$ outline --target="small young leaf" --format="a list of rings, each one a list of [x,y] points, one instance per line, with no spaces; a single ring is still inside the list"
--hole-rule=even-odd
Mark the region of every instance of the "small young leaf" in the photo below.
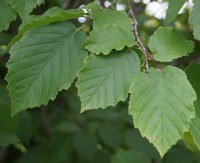
[[[143,153],[139,151],[135,150],[129,150],[127,151],[122,150],[118,151],[115,155],[113,155],[111,159],[111,163],[151,163],[151,159]]]
[[[187,0],[169,0],[169,6],[167,10],[166,19],[167,22],[169,23],[175,20],[179,11],[186,1]]]
[[[128,90],[133,77],[140,71],[140,61],[136,53],[132,51],[123,50],[118,52],[114,51],[108,56],[99,56],[91,55],[86,59],[84,67],[81,70],[78,75],[78,80],[77,84],[78,90],[78,95],[80,96],[82,108],[82,111],[90,109],[105,108],[110,105],[112,106],[116,105],[118,101],[123,101],[127,98],[128,94]]]
[[[13,45],[22,38],[24,33],[29,30],[33,28],[35,28],[41,26],[50,24],[54,22],[64,21],[66,20],[73,19],[79,17],[84,16],[84,12],[83,10],[73,9],[65,11],[57,7],[53,7],[55,8],[51,8],[44,13],[43,15],[39,16],[29,16],[23,23],[19,28],[19,32],[13,39],[9,45],[10,48]]]
[[[0,0],[0,32],[3,30],[7,30],[9,26],[10,22],[16,19],[16,15],[15,13],[9,5],[10,4],[7,4],[6,0]]]
[[[44,0],[7,0],[7,1],[12,7],[19,15],[22,19],[23,19],[29,15],[35,7],[36,7],[42,4],[43,2],[44,4]]]
[[[189,53],[193,51],[194,45],[195,44],[191,41],[189,41],[183,37],[181,33],[179,33],[176,29],[168,27],[159,27],[152,37],[150,38],[149,45],[150,50],[154,53],[154,56],[155,60],[163,62],[169,62],[173,60],[174,59],[181,58],[179,57],[185,56]]]
[[[150,73],[141,73],[133,79],[130,89],[131,95],[129,106],[129,114],[133,116],[134,122],[135,127],[139,129],[142,135],[148,139],[158,150],[162,157],[179,139],[181,139],[184,133],[189,130],[190,122],[191,119],[194,118],[195,114],[193,103],[196,99],[196,94],[189,82],[184,72],[177,68],[171,66],[167,66],[167,67],[161,70],[154,69],[150,69]]]
[[[125,46],[132,47],[132,46],[137,43],[134,41],[134,37],[132,33],[130,35],[130,32],[119,27],[115,25],[109,25],[102,27],[100,30],[92,31],[90,35],[84,44],[85,48],[89,50],[91,52],[98,55],[98,54],[102,53],[106,55],[107,55],[114,49],[118,50],[122,50]]]
[[[190,23],[193,27],[194,31],[193,30],[194,38],[200,40],[200,22],[199,24],[200,20],[200,9],[199,11],[200,1],[198,0],[193,0],[194,5],[190,14],[189,19],[189,25]]]
[[[125,11],[116,11],[107,9],[107,10],[102,11],[98,11],[92,12],[92,17],[94,22],[93,25],[93,30],[88,38],[84,44],[84,47],[91,52],[98,55],[98,54],[102,53],[105,55],[109,54],[113,49],[117,50],[121,50],[126,46],[131,47],[136,44],[133,32],[131,31],[133,23],[133,22],[128,16]]]
[[[70,23],[66,22],[62,22],[45,26],[38,27],[27,32],[21,40],[14,45],[10,51],[11,57],[7,65],[8,69],[8,73],[6,79],[8,82],[8,88],[10,93],[12,104],[12,116],[18,112],[28,108],[32,108],[38,106],[42,104],[47,104],[50,99],[53,100],[56,96],[58,92],[63,89],[67,89],[70,85],[72,81],[75,77],[77,72],[83,65],[83,61],[88,54],[81,48],[81,44],[82,44],[86,37],[83,32],[76,32],[75,26]]]

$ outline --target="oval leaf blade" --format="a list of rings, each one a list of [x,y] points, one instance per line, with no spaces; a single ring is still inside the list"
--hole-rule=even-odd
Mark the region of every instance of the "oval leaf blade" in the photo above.
[[[127,98],[128,94],[128,90],[132,79],[134,75],[140,71],[140,61],[136,53],[132,51],[129,52],[125,50],[118,52],[113,52],[108,56],[99,56],[91,55],[87,58],[84,66],[81,70],[78,75],[78,80],[77,84],[78,90],[78,94],[80,97],[82,105],[82,111],[90,109],[105,108],[110,105],[113,106],[119,101],[123,101]]]
[[[195,112],[193,104],[196,98],[196,94],[186,77],[185,73],[179,69],[171,66],[167,66],[167,67],[161,70],[151,68],[149,74],[144,73],[140,73],[137,77],[134,78],[130,88],[131,96],[129,107],[129,114],[133,116],[134,122],[135,127],[139,129],[143,137],[147,137],[150,142],[157,148],[161,156],[163,156],[171,146],[175,144],[181,138],[184,133],[189,130],[190,120],[195,117]]]
[[[13,115],[22,110],[39,106],[42,104],[47,104],[50,99],[53,100],[56,96],[59,91],[63,89],[67,89],[70,85],[72,81],[75,77],[77,72],[83,65],[83,61],[87,55],[87,52],[82,49],[81,46],[86,37],[84,33],[75,31],[75,27],[73,24],[66,22],[62,22],[36,28],[27,32],[21,40],[14,45],[10,51],[11,57],[9,61],[7,66],[9,70],[6,79],[8,82],[8,88],[10,93],[12,104],[12,115]]]

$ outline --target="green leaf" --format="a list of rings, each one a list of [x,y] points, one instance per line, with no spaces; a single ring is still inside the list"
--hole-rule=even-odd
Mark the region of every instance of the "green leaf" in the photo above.
[[[92,18],[94,21],[93,25],[93,29],[96,30],[100,29],[105,26],[110,25],[115,25],[121,28],[130,32],[131,32],[132,27],[133,23],[132,19],[128,17],[127,13],[124,11],[119,11],[107,9],[107,10],[102,11],[98,11],[92,12]]]
[[[94,22],[93,25],[93,30],[88,38],[84,44],[84,47],[91,52],[98,55],[98,54],[102,53],[105,55],[109,54],[113,49],[117,50],[121,50],[126,46],[131,47],[136,44],[133,32],[131,31],[133,22],[128,16],[125,11],[116,11],[107,9],[107,10],[102,11],[98,11],[92,12],[92,17]]]
[[[183,140],[185,144],[190,150],[195,152],[200,151],[200,103],[198,100],[194,102],[195,112],[196,110],[195,118],[191,120],[190,128],[189,132],[184,133],[183,138]]]
[[[185,148],[184,148],[180,146],[176,146],[172,148],[165,156],[163,160],[165,160],[162,162],[167,163],[194,163],[197,161],[195,161],[198,156],[194,153]]]
[[[6,146],[12,143],[14,143],[18,141],[18,139],[15,134],[15,130],[17,125],[17,121],[16,118],[12,118],[10,113],[11,111],[10,102],[8,98],[9,98],[7,90],[4,87],[0,86],[0,146]]]
[[[0,127],[1,127],[7,131],[14,131],[16,127],[16,126],[17,123],[16,118],[12,118],[10,114],[11,111],[10,100],[8,93],[8,92],[5,87],[4,87],[0,85]]]
[[[7,4],[6,0],[0,0],[0,31],[5,30],[7,30],[9,26],[10,22],[16,19],[16,15],[15,13],[9,5],[10,4]]]
[[[125,151],[123,150],[119,150],[113,157],[112,155],[111,162],[112,163],[151,163],[151,159],[141,152],[136,150],[129,150]]]
[[[61,122],[57,125],[56,130],[59,131],[67,133],[74,133],[79,131],[80,130],[79,126],[74,123],[70,122],[66,122],[68,121],[64,122]]]
[[[191,132],[188,132],[184,133],[184,134],[182,139],[187,148],[194,152],[197,152],[199,149],[197,145],[194,140],[193,135],[192,136]]]
[[[15,132],[5,132],[5,130],[3,130],[0,126],[0,147],[2,147],[6,146],[10,144],[16,143],[18,140],[19,142],[19,140],[14,133]]]
[[[193,31],[194,29],[193,34],[195,39],[200,40],[200,22],[199,24],[200,20],[200,9],[199,11],[200,1],[198,0],[193,0],[194,5],[193,6],[192,10],[189,17],[189,25],[190,23],[193,27]]]
[[[167,24],[168,23],[172,22],[176,19],[178,12],[179,12],[181,8],[184,4],[186,1],[187,0],[169,0],[169,6],[167,10],[166,17]]]
[[[81,70],[78,75],[78,80],[77,84],[78,90],[78,94],[81,100],[82,111],[90,109],[105,108],[110,105],[112,106],[116,105],[118,101],[123,101],[127,98],[128,94],[128,90],[131,82],[134,75],[140,71],[140,61],[136,53],[132,51],[123,50],[119,52],[114,51],[108,56],[99,56],[91,55],[86,59],[84,67]]]
[[[84,47],[91,52],[98,55],[98,54],[102,53],[106,55],[107,55],[114,49],[118,50],[118,51],[123,49],[125,46],[132,47],[135,43],[133,34],[126,30],[124,30],[121,28],[117,26],[113,25],[108,25],[101,28],[101,29],[96,31],[92,31],[90,35],[84,44]]]
[[[197,74],[200,74],[200,64],[193,63],[191,64],[187,67],[185,71],[187,75],[188,79],[192,85],[195,90],[196,91],[198,100],[200,100],[200,85],[199,83],[200,79],[200,75]]]
[[[16,113],[25,109],[39,106],[42,104],[47,104],[49,100],[55,99],[56,95],[60,90],[64,89],[68,89],[76,75],[77,71],[82,67],[83,61],[88,54],[81,48],[81,44],[82,44],[86,37],[83,32],[76,32],[75,26],[70,23],[66,22],[62,22],[36,28],[31,30],[27,32],[21,40],[14,45],[10,51],[11,57],[7,65],[8,69],[8,73],[6,79],[8,82],[8,88],[10,93],[12,104],[12,115],[16,114]]]
[[[121,132],[119,128],[120,127],[112,124],[106,123],[102,125],[99,129],[99,136],[103,143],[105,144],[109,147],[114,149],[119,148],[122,143],[122,136]]]
[[[22,19],[23,19],[29,15],[32,11],[35,8],[45,2],[43,1],[45,0],[16,0],[18,1],[14,0],[7,0],[7,1],[12,7],[19,15]]]
[[[198,148],[199,151],[200,149],[200,118],[194,118],[196,119],[192,119],[190,127],[190,131],[192,136],[193,136],[193,139],[196,144]]]
[[[131,95],[129,106],[129,114],[133,116],[134,122],[135,127],[139,129],[142,136],[146,137],[156,147],[162,157],[179,139],[181,139],[184,133],[189,130],[190,122],[191,119],[194,118],[195,114],[193,103],[196,99],[196,94],[189,82],[184,72],[177,68],[171,66],[167,66],[167,67],[161,70],[154,69],[150,69],[150,73],[141,73],[133,79],[130,89]]]
[[[126,146],[133,149],[140,151],[149,157],[155,160],[156,163],[159,163],[163,162],[160,160],[162,160],[158,152],[155,147],[151,144],[149,142],[146,138],[143,138],[140,133],[137,129],[130,129],[126,130],[123,134],[124,134],[124,141]]]
[[[97,143],[98,143],[96,138],[95,135],[88,132],[82,132],[78,134],[77,134],[74,139],[74,147],[76,151],[77,151],[79,155],[91,162],[94,155],[96,151],[96,149]]]
[[[39,16],[29,16],[25,21],[19,28],[19,32],[14,38],[9,45],[10,48],[13,45],[22,38],[25,32],[33,28],[34,28],[45,25],[51,24],[51,23],[63,21],[76,18],[79,17],[84,16],[84,11],[82,10],[73,9],[65,11],[57,7],[53,7],[55,8],[51,8],[44,13],[43,15]]]
[[[183,37],[181,33],[179,33],[176,29],[169,27],[159,27],[152,37],[150,38],[149,45],[150,50],[154,53],[154,56],[155,60],[163,62],[169,62],[173,60],[187,55],[187,53],[193,52],[194,44],[192,41],[189,41]]]

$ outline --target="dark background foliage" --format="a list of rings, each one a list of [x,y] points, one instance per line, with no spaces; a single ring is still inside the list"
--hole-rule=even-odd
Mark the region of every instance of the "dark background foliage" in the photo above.
[[[11,122],[9,128],[14,128],[14,132],[12,131],[4,133],[0,130],[0,162],[11,163],[9,162],[26,163],[75,163],[125,163],[134,162],[138,163],[147,162],[157,163],[161,162],[166,163],[195,163],[200,162],[200,154],[189,151],[181,141],[175,146],[161,159],[155,148],[144,138],[142,138],[138,130],[134,128],[131,117],[127,112],[128,102],[119,103],[115,108],[111,107],[105,110],[101,109],[80,113],[80,101],[77,95],[77,90],[73,83],[69,90],[60,92],[54,102],[50,102],[47,106],[22,112],[17,115],[14,120],[10,119]],[[9,54],[4,52],[5,47],[16,33],[21,22],[19,17],[17,20],[11,24],[8,31],[0,33],[0,101],[4,101],[5,105],[0,105],[0,107],[6,107],[10,108],[9,98],[5,89],[6,83],[4,79],[7,71],[5,66],[9,58]],[[147,44],[150,37],[159,25],[165,25],[165,22],[145,14],[145,5],[141,2],[133,5],[140,24],[139,32],[143,42]],[[33,14],[39,15],[43,13],[48,9],[55,6],[59,6],[65,9],[77,8],[83,4],[87,4],[94,1],[90,0],[47,0],[44,4],[34,10]],[[175,23],[169,24],[179,29],[187,38],[192,39],[192,33],[187,21],[188,17],[187,9],[183,14],[179,15]],[[184,57],[172,63],[183,69],[191,62],[199,62],[199,57],[200,49],[196,48],[194,52],[188,57]],[[75,24],[84,28],[87,33],[92,29],[91,22],[87,21],[81,25],[77,20],[73,20]],[[9,115],[9,113],[0,113],[0,118]],[[100,3],[103,5],[105,1],[101,0]]]

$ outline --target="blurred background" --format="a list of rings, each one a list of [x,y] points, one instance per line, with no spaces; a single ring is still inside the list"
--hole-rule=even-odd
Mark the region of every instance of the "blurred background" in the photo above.
[[[144,138],[142,138],[138,130],[134,128],[132,117],[128,115],[128,101],[119,103],[115,108],[111,107],[104,110],[102,109],[87,111],[80,114],[80,100],[77,94],[77,89],[75,86],[76,79],[68,91],[61,91],[58,95],[55,101],[51,102],[46,106],[21,112],[13,118],[10,117],[10,101],[6,87],[6,82],[4,79],[7,72],[6,64],[9,58],[9,54],[5,50],[12,37],[18,33],[18,28],[21,23],[19,16],[17,20],[11,23],[8,31],[0,32],[0,163],[80,163],[171,163],[196,163],[200,162],[200,154],[189,151],[181,140],[161,159],[155,148]],[[180,11],[176,21],[170,24],[166,24],[165,19],[168,2],[163,0],[152,1],[150,0],[133,0],[132,2],[139,24],[139,33],[143,42],[147,46],[150,37],[159,26],[172,26],[180,30],[186,38],[193,40],[196,44],[200,44],[193,39],[191,27],[188,24],[188,14],[193,5],[191,0],[184,4]],[[44,4],[35,9],[31,14],[40,15],[50,8],[57,6],[65,9],[80,8],[89,3],[94,2],[91,0],[47,0]],[[195,49],[191,55],[170,63],[184,69],[191,63],[200,61],[199,55],[200,49],[197,45]],[[87,34],[92,30],[92,22],[86,18],[79,18],[73,21],[77,27],[82,27]],[[119,0],[116,5],[112,5],[111,8],[129,11],[125,0]],[[112,1],[96,0],[95,2],[106,7],[110,5]]]

